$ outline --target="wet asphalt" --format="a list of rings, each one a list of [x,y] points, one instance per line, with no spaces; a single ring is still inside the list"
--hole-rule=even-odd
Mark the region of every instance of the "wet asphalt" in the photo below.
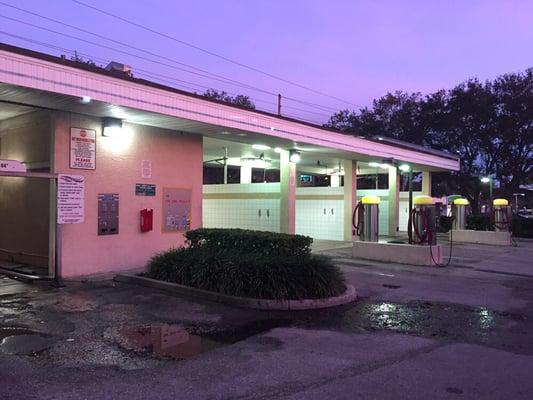
[[[350,259],[349,248],[324,251],[334,258],[361,296],[357,302],[334,309],[299,312],[262,312],[168,295],[151,289],[116,283],[110,280],[69,282],[65,289],[53,289],[32,284],[23,291],[0,296],[0,399],[133,398],[429,398],[533,398],[533,241],[522,241],[517,248],[498,248],[475,245],[456,246],[450,268],[430,268],[376,263]],[[160,351],[170,339],[184,336],[188,339],[166,352]]]

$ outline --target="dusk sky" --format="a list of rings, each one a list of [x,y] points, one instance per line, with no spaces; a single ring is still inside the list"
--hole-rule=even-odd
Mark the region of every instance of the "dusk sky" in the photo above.
[[[7,3],[149,51],[265,90],[325,106],[330,109],[354,108],[371,105],[373,99],[395,90],[428,92],[452,86],[469,78],[491,79],[503,73],[520,71],[533,66],[533,1],[332,1],[278,0],[260,1],[214,0],[176,1],[152,0],[148,2],[82,0],[89,4],[221,55],[330,95],[347,100],[349,104],[307,91],[243,68],[116,20],[68,0],[54,1],[28,0],[24,1],[2,0]],[[154,80],[139,69],[190,82],[182,84],[203,92],[201,85],[249,95],[260,109],[275,110],[275,96],[206,79],[198,76],[31,27],[1,18],[0,31],[22,36],[91,55],[99,65],[113,59],[131,65],[136,76]],[[25,13],[0,4],[0,14],[80,37],[152,59],[153,57]],[[285,102],[287,106],[305,109],[308,113],[287,108],[284,113],[318,122],[325,122],[330,113],[293,102]],[[2,34],[1,41],[57,55],[62,52]]]

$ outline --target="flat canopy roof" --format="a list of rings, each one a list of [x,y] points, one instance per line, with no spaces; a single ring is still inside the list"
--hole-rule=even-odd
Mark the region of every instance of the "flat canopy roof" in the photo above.
[[[128,122],[155,126],[227,140],[249,143],[263,142],[288,148],[297,148],[303,151],[345,159],[351,159],[368,162],[392,159],[413,164],[415,168],[433,171],[459,170],[460,159],[456,155],[430,149],[400,141],[363,138],[345,134],[313,124],[260,111],[247,109],[217,101],[159,84],[52,56],[0,43],[0,101],[21,105],[60,110],[101,117],[113,117],[122,119]],[[87,95],[93,100],[88,104],[81,104],[80,99]]]

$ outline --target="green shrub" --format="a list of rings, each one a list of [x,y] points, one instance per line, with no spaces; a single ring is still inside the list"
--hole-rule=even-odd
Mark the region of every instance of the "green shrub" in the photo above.
[[[193,239],[190,247],[174,249],[154,256],[148,264],[148,276],[152,278],[167,281],[234,296],[269,299],[308,299],[324,298],[339,295],[345,290],[344,278],[341,272],[327,257],[310,254],[310,238],[262,232],[239,230],[229,230],[227,238],[221,228],[216,230],[198,230],[187,232],[186,236]],[[258,248],[258,243],[265,243],[266,249]],[[237,246],[229,246],[233,239],[237,241]],[[222,247],[222,243],[227,244],[229,248]],[[290,248],[295,254],[289,254]]]
[[[274,255],[285,256],[308,256],[311,252],[311,246],[313,239],[309,237],[300,235],[292,235],[269,232],[238,229],[215,229],[202,228],[189,231],[185,234],[191,248],[204,247],[209,248],[217,252],[245,253],[260,256],[269,256]]]
[[[470,230],[485,231],[494,230],[489,214],[482,214],[476,215],[472,214],[467,216],[466,221],[466,229]]]

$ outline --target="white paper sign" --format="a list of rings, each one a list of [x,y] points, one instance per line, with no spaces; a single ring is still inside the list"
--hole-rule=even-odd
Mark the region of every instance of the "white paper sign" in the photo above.
[[[85,177],[80,175],[72,175],[60,174],[58,176],[57,199],[57,220],[58,224],[75,224],[84,222],[85,183]]]
[[[152,177],[152,164],[150,160],[142,160],[141,163],[141,174],[142,178],[148,179]]]
[[[85,169],[96,170],[96,131],[91,129],[71,128],[70,133],[70,168],[77,169]]]

